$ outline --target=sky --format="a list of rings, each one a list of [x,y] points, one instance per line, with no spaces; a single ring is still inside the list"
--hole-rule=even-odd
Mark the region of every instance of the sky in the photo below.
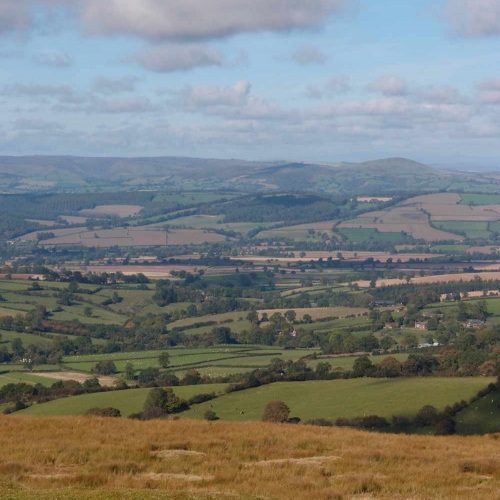
[[[43,0],[0,0],[0,155],[183,156],[264,160],[295,160],[325,162],[354,161],[401,156],[436,165],[500,167],[500,0]]]

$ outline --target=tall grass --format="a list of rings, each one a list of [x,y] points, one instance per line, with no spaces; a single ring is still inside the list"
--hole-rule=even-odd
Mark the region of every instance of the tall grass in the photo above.
[[[254,423],[215,423],[181,420],[139,422],[120,419],[57,417],[44,418],[22,417],[0,417],[0,498],[21,499],[169,499],[190,500],[208,498],[323,500],[359,498],[396,499],[456,499],[497,498],[500,490],[500,440],[498,435],[486,437],[440,437],[392,435],[366,433],[345,429]],[[312,457],[316,460],[297,460]]]

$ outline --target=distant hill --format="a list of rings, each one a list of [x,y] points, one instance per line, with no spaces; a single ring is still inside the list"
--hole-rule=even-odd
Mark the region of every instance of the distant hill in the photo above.
[[[359,163],[272,162],[255,162],[233,159],[228,160],[181,157],[126,158],[114,157],[35,156],[17,157],[5,156],[0,158],[0,192],[11,193],[58,191],[86,191],[118,189],[207,190],[231,190],[248,192],[265,191],[307,191],[348,195],[389,195],[396,193],[431,191],[461,188],[479,192],[491,192],[491,182],[500,182],[485,178],[476,173],[451,171],[432,167],[404,158],[381,159]]]

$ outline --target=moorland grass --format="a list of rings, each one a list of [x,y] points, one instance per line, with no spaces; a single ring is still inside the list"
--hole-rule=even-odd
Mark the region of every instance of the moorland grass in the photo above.
[[[393,435],[361,432],[348,429],[279,424],[204,422],[188,420],[139,422],[122,419],[11,417],[0,417],[0,447],[3,459],[0,465],[0,498],[12,500],[122,500],[216,500],[229,498],[244,500],[270,499],[279,500],[338,500],[342,499],[419,500],[439,499],[454,500],[497,499],[500,486],[500,460],[498,456],[498,440],[491,437],[441,437]]]

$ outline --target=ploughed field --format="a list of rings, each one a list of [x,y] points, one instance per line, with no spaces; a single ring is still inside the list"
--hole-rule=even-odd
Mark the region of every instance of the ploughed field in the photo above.
[[[12,500],[81,500],[171,500],[230,499],[253,500],[264,498],[279,500],[342,499],[425,500],[437,498],[451,500],[496,499],[500,488],[500,459],[498,455],[498,440],[493,437],[444,437],[414,436],[367,433],[346,429],[281,424],[204,422],[190,420],[141,422],[122,419],[0,417],[0,447],[3,459],[0,464],[0,497]]]

